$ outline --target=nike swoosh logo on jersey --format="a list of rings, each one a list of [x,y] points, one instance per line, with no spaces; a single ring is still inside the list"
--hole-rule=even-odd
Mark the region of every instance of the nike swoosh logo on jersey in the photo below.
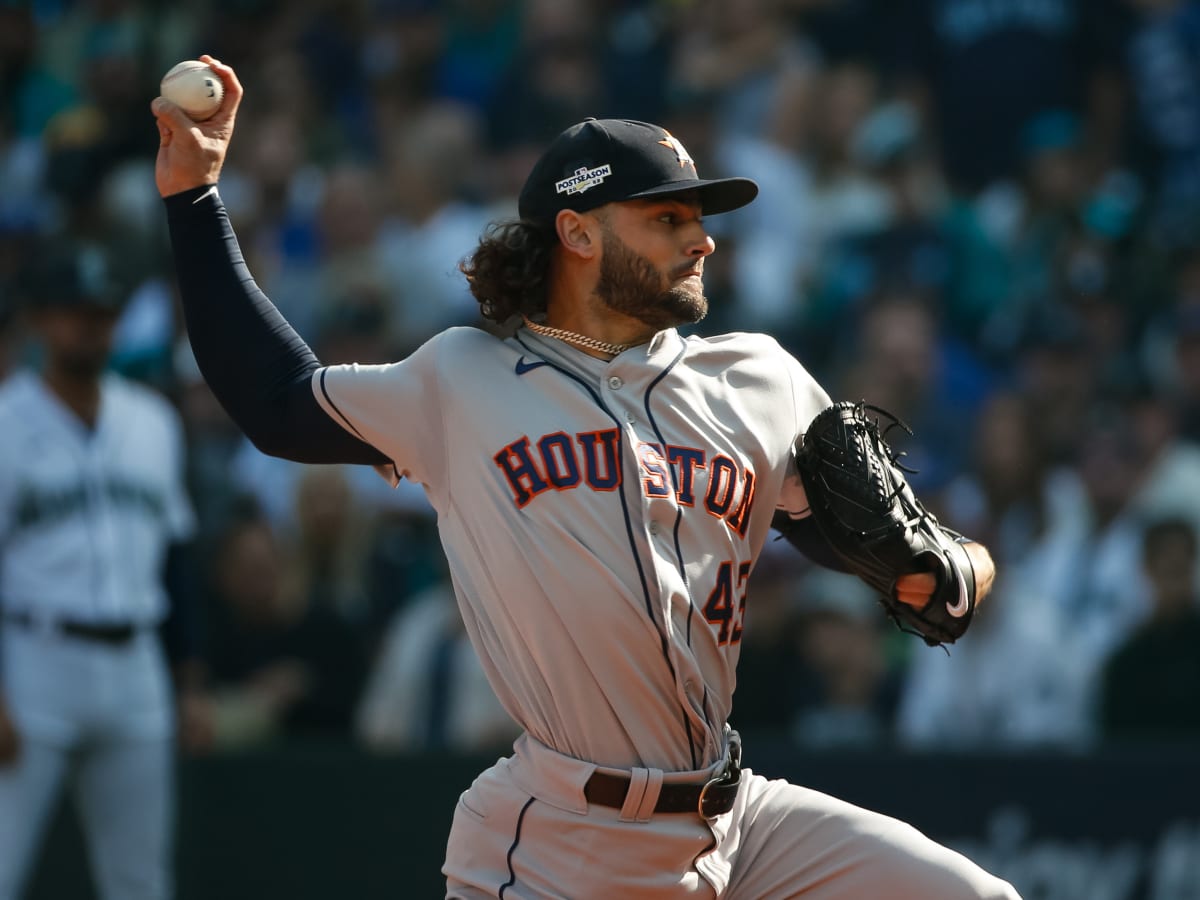
[[[540,361],[527,363],[523,355],[517,362],[515,366],[515,374],[522,375],[534,369],[548,365],[545,361]]]
[[[206,198],[217,194],[217,185],[212,185],[208,190],[191,202],[193,206]]]
[[[969,611],[970,603],[964,577],[958,567],[952,565],[958,584],[958,599],[956,603],[952,605],[947,601],[946,608],[950,615],[957,618],[961,618]]]

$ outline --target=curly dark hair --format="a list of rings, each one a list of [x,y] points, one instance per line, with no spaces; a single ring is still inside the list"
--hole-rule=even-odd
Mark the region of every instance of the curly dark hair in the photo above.
[[[554,229],[524,220],[516,220],[495,224],[490,227],[474,251],[458,265],[466,278],[471,292],[478,302],[483,317],[500,325],[522,315],[530,316],[545,310],[548,271],[553,249],[559,240]]]

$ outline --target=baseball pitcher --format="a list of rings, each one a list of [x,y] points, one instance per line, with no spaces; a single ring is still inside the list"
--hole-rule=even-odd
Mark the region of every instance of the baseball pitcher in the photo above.
[[[434,508],[465,626],[500,700],[523,729],[512,754],[481,774],[458,802],[443,868],[451,898],[879,898],[941,900],[1017,897],[1011,886],[905,824],[796,785],[769,780],[743,767],[740,740],[727,724],[747,609],[746,585],[778,509],[788,519],[790,539],[835,564],[840,559],[821,530],[804,525],[808,499],[797,466],[796,443],[830,398],[797,361],[764,334],[683,337],[676,328],[704,317],[703,266],[715,247],[702,218],[750,203],[758,187],[748,179],[701,180],[684,145],[660,126],[623,120],[585,121],[560,134],[533,168],[519,199],[520,218],[486,234],[462,267],[486,319],[519,325],[507,339],[473,327],[446,330],[394,365],[323,367],[252,281],[218,192],[218,180],[243,90],[231,68],[212,60],[227,89],[217,116],[198,125],[161,97],[153,102],[160,138],[156,182],[165,202],[189,333],[202,371],[232,416],[263,451],[300,461],[372,464],[393,483],[405,477],[423,485]],[[949,580],[929,570],[896,573],[892,593],[922,608],[948,584],[969,607],[986,591],[992,565],[983,547],[966,543]],[[845,434],[866,449],[860,433],[849,415]]]

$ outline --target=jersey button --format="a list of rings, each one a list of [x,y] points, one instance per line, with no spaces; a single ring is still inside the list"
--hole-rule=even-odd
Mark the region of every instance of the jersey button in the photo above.
[[[625,420],[628,424],[635,424],[636,418],[632,412],[626,412],[624,416]]]
[[[617,390],[621,388],[623,384],[623,382],[621,378],[617,376],[613,376],[608,379],[608,386],[613,390]]]
[[[660,527],[658,523],[654,521],[650,522],[648,527],[649,533],[653,535],[657,535],[660,531]]]

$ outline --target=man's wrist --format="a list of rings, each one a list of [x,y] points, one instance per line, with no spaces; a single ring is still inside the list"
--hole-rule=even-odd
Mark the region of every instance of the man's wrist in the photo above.
[[[163,200],[169,222],[176,224],[195,220],[198,214],[209,214],[223,206],[216,183],[200,186],[166,196]]]
[[[206,183],[167,195],[162,198],[167,206],[193,204],[209,196],[218,196],[217,188],[219,184],[215,182]]]

